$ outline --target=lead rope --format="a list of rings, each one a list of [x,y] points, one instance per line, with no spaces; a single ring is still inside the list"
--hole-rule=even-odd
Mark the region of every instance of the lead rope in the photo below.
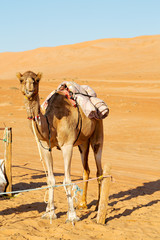
[[[49,151],[50,153],[51,151],[51,134],[50,127],[48,119],[49,118],[45,115],[48,127],[49,135],[49,148],[43,146],[43,145],[39,139],[38,140],[42,148]],[[39,132],[38,128],[37,129]]]
[[[32,119],[32,125],[33,131],[35,138],[37,144],[40,157],[40,162],[41,160],[46,176],[47,178],[48,176],[48,174],[46,170],[45,165],[43,161],[42,155],[40,147],[40,143],[36,133],[34,125],[34,121]]]
[[[38,138],[35,130],[34,124],[34,120],[32,120],[32,125],[33,131],[35,138],[37,144],[40,157],[40,162],[41,160],[46,176],[47,179],[48,177],[48,173],[47,173],[45,165],[43,160],[41,151],[40,147],[40,143],[41,143]],[[49,190],[50,189],[46,189],[44,197],[44,201],[47,205],[48,203],[48,201],[46,199],[47,194]],[[52,220],[51,209],[50,207],[50,224],[52,224]]]

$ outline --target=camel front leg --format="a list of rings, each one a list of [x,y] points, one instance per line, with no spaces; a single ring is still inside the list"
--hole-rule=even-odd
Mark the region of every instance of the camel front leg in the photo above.
[[[73,203],[73,199],[71,193],[71,191],[72,185],[67,185],[70,184],[71,184],[70,169],[71,171],[71,162],[73,147],[73,145],[63,145],[65,146],[61,147],[62,153],[63,151],[64,167],[65,173],[64,184],[66,184],[66,186],[64,186],[66,192],[68,203],[68,208],[67,217],[68,215],[67,221],[74,222],[74,221],[78,221],[79,219],[76,214]]]
[[[55,185],[55,178],[53,172],[53,160],[51,152],[46,149],[45,150],[42,146],[40,147],[42,154],[43,158],[45,161],[46,166],[48,174],[47,175],[47,182],[48,186],[50,186],[49,190],[48,203],[46,209],[46,213],[41,217],[43,218],[52,219],[56,219],[57,217],[54,210],[55,210],[54,203],[54,190],[53,186]],[[45,146],[44,142],[43,145],[44,146]],[[48,145],[47,147],[44,148],[48,148]]]

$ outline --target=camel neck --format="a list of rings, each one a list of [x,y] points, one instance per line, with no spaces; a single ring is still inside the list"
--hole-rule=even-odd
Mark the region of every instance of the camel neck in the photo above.
[[[37,95],[31,100],[25,98],[25,105],[27,112],[28,119],[29,118],[34,118],[40,115],[41,111],[40,110],[40,103],[39,96]]]
[[[38,138],[42,140],[45,139],[48,135],[48,127],[46,127],[47,125],[46,117],[42,114],[40,104],[39,96],[37,95],[31,100],[25,98],[25,105],[27,112],[28,119],[30,120],[29,123],[30,126],[33,131],[33,127],[32,124],[34,124],[36,133]],[[47,128],[47,132],[46,130]]]

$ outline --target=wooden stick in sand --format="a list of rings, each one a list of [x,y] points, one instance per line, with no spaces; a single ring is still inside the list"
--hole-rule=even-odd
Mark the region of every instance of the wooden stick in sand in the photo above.
[[[110,172],[111,168],[111,164],[110,166],[109,164],[104,166],[103,176],[109,176],[105,178],[104,177],[102,181],[101,192],[100,198],[98,211],[97,218],[97,223],[101,224],[105,224],[106,217],[108,206],[109,189],[111,180]]]

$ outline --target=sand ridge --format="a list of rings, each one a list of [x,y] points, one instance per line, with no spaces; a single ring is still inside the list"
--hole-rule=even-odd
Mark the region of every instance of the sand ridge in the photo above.
[[[42,71],[45,75],[45,77],[62,78],[76,78],[109,79],[133,79],[131,80],[140,79],[159,79],[160,46],[160,35],[156,35],[154,36],[144,36],[126,39],[106,39],[98,40],[76,44],[53,47],[45,47],[23,52],[8,52],[0,53],[0,79],[7,79],[15,77],[15,70],[24,72],[28,67],[34,71]]]

